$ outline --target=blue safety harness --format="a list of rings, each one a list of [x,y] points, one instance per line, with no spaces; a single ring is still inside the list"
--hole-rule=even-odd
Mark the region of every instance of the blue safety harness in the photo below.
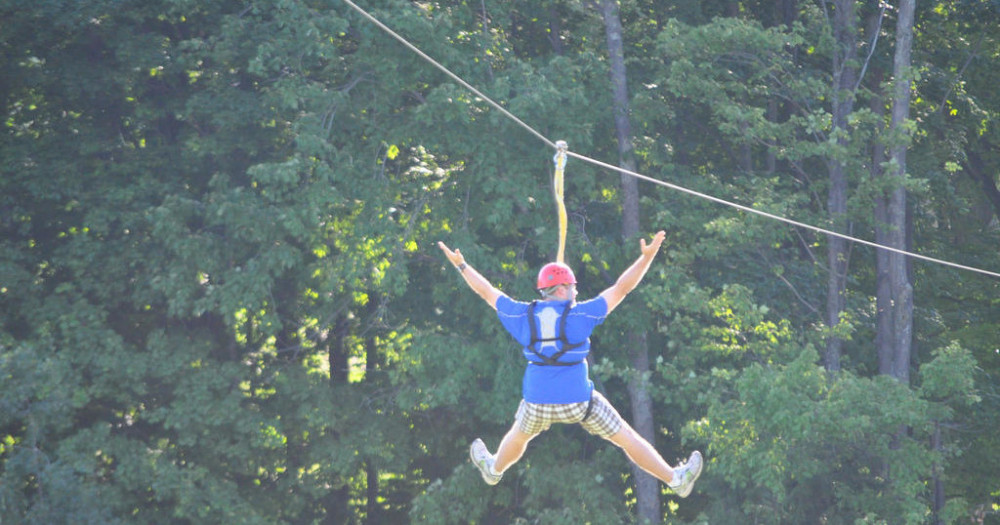
[[[570,343],[566,336],[566,323],[571,308],[568,303],[563,310],[557,324],[556,338],[545,338],[541,336],[535,316],[535,310],[538,300],[530,302],[527,312],[530,332],[530,343],[525,347],[541,361],[528,360],[530,364],[538,366],[573,366],[584,362],[586,358],[575,361],[564,362],[559,360],[563,355],[572,350],[583,346],[586,342]],[[562,343],[561,348],[555,353],[550,356],[542,354],[540,343],[551,342],[558,341]],[[592,413],[593,403],[593,393],[588,401],[587,408],[580,422],[586,421]]]
[[[586,342],[570,343],[566,336],[566,323],[571,307],[567,305],[560,316],[557,325],[556,338],[545,338],[541,336],[535,317],[535,309],[538,301],[532,301],[528,308],[527,314],[531,336],[530,343],[525,347],[541,361],[533,361],[529,359],[530,363],[541,366],[572,366],[581,363],[584,359],[574,361],[564,362],[559,360],[563,355],[572,350],[583,346]],[[558,351],[550,356],[544,355],[541,351],[540,343],[553,342],[560,341],[562,344]]]

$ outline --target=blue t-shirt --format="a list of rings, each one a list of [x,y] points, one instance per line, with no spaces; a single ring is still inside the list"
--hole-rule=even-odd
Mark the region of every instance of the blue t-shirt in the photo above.
[[[565,308],[570,308],[566,323],[566,338],[570,344],[584,343],[582,345],[565,353],[558,361],[580,363],[569,366],[546,366],[534,364],[541,360],[527,347],[531,340],[531,330],[528,318],[529,303],[514,300],[502,294],[495,303],[498,317],[504,327],[521,346],[525,357],[528,361],[522,384],[522,395],[526,402],[542,404],[565,404],[589,401],[593,387],[585,359],[590,350],[589,336],[595,327],[603,323],[608,313],[607,301],[600,296],[587,301],[573,304],[569,301],[538,301],[534,311],[536,328],[543,339],[558,337],[558,321]],[[542,354],[550,357],[563,347],[560,341],[539,342],[536,347]]]

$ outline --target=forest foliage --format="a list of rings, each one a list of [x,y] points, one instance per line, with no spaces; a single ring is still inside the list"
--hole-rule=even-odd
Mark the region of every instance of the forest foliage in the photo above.
[[[621,451],[575,427],[557,427],[532,442],[527,454],[495,488],[484,485],[468,460],[468,444],[478,436],[494,449],[517,409],[523,360],[491,310],[467,289],[435,245],[444,240],[509,296],[532,298],[535,271],[556,254],[551,148],[338,0],[0,1],[0,361],[0,523],[604,524],[637,522],[634,478]],[[850,244],[844,311],[835,327],[825,321],[827,236],[641,181],[642,230],[668,232],[661,253],[641,285],[595,334],[592,376],[622,415],[630,414],[627,384],[638,379],[653,397],[659,451],[671,461],[699,448],[708,462],[693,495],[681,501],[664,488],[666,523],[1000,523],[1000,278],[917,259],[907,267],[914,291],[913,351],[908,384],[880,372],[876,344],[876,249]],[[832,126],[833,1],[627,0],[620,3],[637,169],[652,178],[822,228],[832,227],[827,198],[830,160],[848,167],[846,232],[870,240],[879,225],[873,202],[894,183],[906,189],[909,248],[918,254],[996,272],[1000,236],[1000,4],[995,0],[942,0],[917,4],[909,117],[903,134],[888,131],[896,8],[892,3],[844,2],[858,13],[858,79],[846,129]],[[518,0],[488,2],[373,0],[358,4],[546,137],[568,141],[571,151],[612,164],[618,162],[603,22],[595,2]],[[570,158],[565,188],[570,227],[566,260],[577,270],[581,297],[599,294],[637,256],[638,239],[622,238],[620,174]],[[874,150],[907,145],[906,177],[892,181],[871,177]],[[621,341],[638,329],[648,333],[651,369],[637,376]],[[841,371],[832,374],[822,366],[825,341],[834,335],[844,341]]]

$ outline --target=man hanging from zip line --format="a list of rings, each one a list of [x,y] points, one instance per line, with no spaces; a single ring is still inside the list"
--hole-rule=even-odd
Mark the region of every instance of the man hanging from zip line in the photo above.
[[[663,482],[682,498],[688,496],[701,472],[704,461],[699,451],[694,451],[684,464],[672,468],[646,439],[639,435],[619,414],[603,395],[594,389],[586,360],[590,350],[589,336],[639,283],[652,263],[666,235],[660,230],[649,245],[640,238],[641,255],[617,280],[612,286],[593,299],[577,303],[576,279],[570,267],[562,263],[550,263],[541,268],[537,278],[537,287],[543,299],[529,303],[513,300],[493,286],[489,281],[467,263],[459,249],[453,251],[441,241],[438,246],[460,273],[470,288],[495,309],[504,327],[522,347],[527,363],[522,383],[522,398],[512,426],[503,438],[495,455],[491,454],[481,439],[477,438],[470,446],[470,457],[488,485],[497,485],[506,470],[520,459],[532,439],[555,423],[579,424],[590,433],[606,439],[621,448],[633,463]]]

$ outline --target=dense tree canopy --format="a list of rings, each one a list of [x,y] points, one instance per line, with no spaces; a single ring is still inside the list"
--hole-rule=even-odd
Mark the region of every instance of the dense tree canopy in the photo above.
[[[511,297],[531,298],[534,272],[555,255],[558,234],[550,184],[553,153],[546,144],[425,61],[340,0],[0,1],[0,323],[0,522],[16,524],[98,523],[599,524],[638,522],[636,480],[619,450],[575,427],[557,427],[538,439],[498,487],[487,487],[467,460],[467,445],[479,435],[494,449],[519,402],[523,359],[488,307],[466,289],[434,245],[444,239]],[[911,258],[899,275],[912,284],[912,350],[903,375],[886,373],[881,354],[884,273],[877,248],[851,243],[831,252],[828,237],[647,182],[639,182],[640,232],[667,231],[667,242],[642,284],[595,334],[592,373],[602,392],[627,416],[636,384],[649,392],[659,451],[671,461],[697,447],[708,463],[693,495],[681,501],[663,487],[667,523],[1000,523],[1000,278]],[[619,3],[635,168],[648,176],[749,207],[868,240],[898,232],[910,251],[997,273],[1000,228],[1000,4],[995,0],[943,0],[916,4],[911,64],[894,76],[898,3],[840,1],[628,0]],[[418,2],[373,0],[358,4],[546,137],[567,140],[573,152],[613,164],[622,162],[601,1]],[[566,258],[580,277],[580,296],[597,295],[637,256],[637,238],[622,234],[624,196],[619,173],[570,158],[565,189],[570,226]],[[894,87],[908,74],[908,119],[893,127]],[[644,332],[650,369],[637,371],[626,340]],[[902,228],[881,214],[893,191],[906,195]],[[841,293],[830,287],[829,252],[844,269]],[[831,207],[836,173],[842,173],[843,208]],[[841,294],[833,324],[827,306],[832,293]],[[894,174],[900,147],[907,152],[903,176]],[[847,11],[857,19],[852,31],[837,23]],[[829,366],[830,341],[837,342],[838,367]]]

